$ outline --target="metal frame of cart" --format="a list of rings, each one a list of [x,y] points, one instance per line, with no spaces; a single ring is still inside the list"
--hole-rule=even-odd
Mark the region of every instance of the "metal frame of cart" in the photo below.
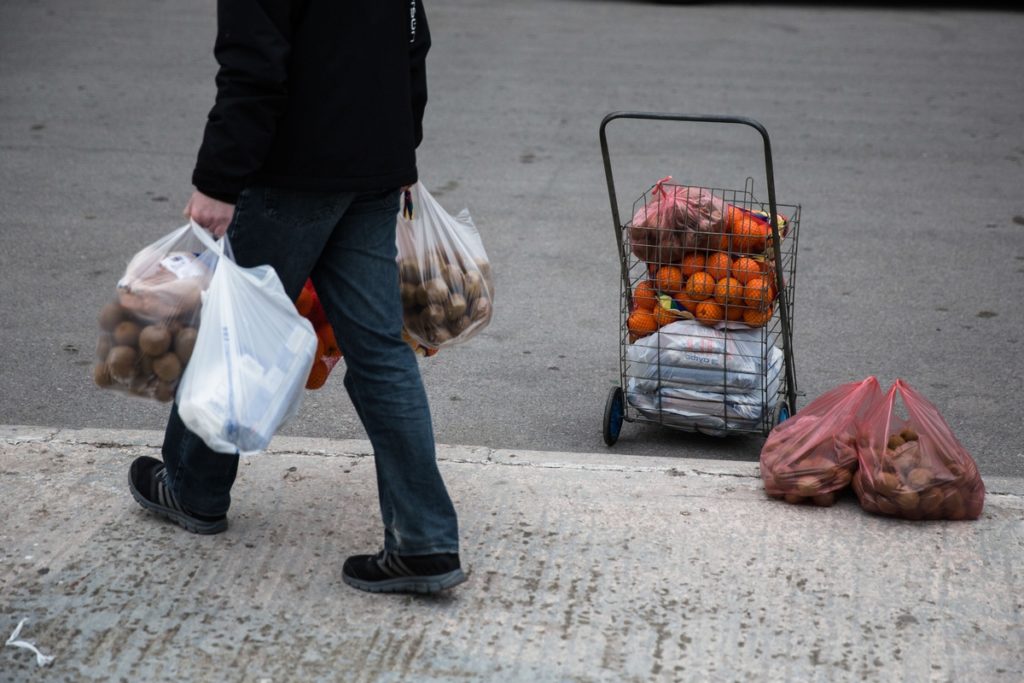
[[[623,422],[647,422],[690,431],[721,435],[746,432],[766,435],[774,426],[796,412],[797,389],[792,346],[792,323],[800,206],[777,204],[769,134],[761,122],[743,117],[642,112],[614,112],[605,116],[600,125],[600,142],[621,269],[619,361],[619,386],[612,388],[606,401],[603,429],[605,443],[610,446],[617,441]],[[694,316],[679,309],[680,320],[689,321],[657,329],[646,341],[634,338],[626,324],[633,309],[633,288],[643,279],[652,279],[655,264],[640,258],[634,251],[630,221],[622,221],[618,207],[606,129],[616,119],[734,124],[755,128],[763,140],[768,202],[760,202],[754,195],[753,180],[748,178],[743,189],[712,188],[696,185],[676,186],[714,198],[714,202],[767,216],[770,230],[763,253],[749,254],[769,276],[773,273],[777,289],[767,322],[751,328],[736,322],[719,324],[720,333],[708,333],[721,348],[721,357],[709,356],[714,365],[721,365],[721,385],[692,386],[677,379],[699,374],[703,383],[709,375],[698,369],[687,375],[688,361],[679,361],[692,346],[712,344],[695,336],[704,334]],[[665,191],[659,182],[634,202],[632,217],[648,205],[656,188]],[[723,304],[723,315],[741,314],[742,304]],[[738,368],[758,367],[762,377],[737,375]],[[645,362],[638,361],[638,353],[647,354]],[[732,239],[722,227],[721,238]],[[655,229],[672,230],[674,226],[660,226]],[[685,295],[675,298],[687,303]]]

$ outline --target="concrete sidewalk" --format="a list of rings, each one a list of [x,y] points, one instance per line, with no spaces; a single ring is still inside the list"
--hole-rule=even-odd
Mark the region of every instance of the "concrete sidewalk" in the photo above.
[[[1024,680],[1024,480],[988,478],[985,514],[976,522],[938,523],[907,522],[868,516],[851,496],[829,509],[794,507],[764,497],[755,462],[533,452],[440,446],[442,468],[461,515],[467,583],[441,597],[375,596],[350,589],[340,580],[340,565],[347,554],[377,550],[381,537],[372,463],[368,442],[276,438],[271,452],[243,461],[227,533],[200,538],[142,512],[126,491],[126,467],[137,454],[159,455],[160,433],[0,426],[0,643],[26,618],[21,635],[56,661],[42,669],[28,650],[0,646],[0,681],[275,681],[1013,681]]]

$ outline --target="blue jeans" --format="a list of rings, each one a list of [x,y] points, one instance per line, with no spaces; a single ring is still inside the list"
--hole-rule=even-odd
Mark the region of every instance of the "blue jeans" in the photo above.
[[[415,353],[401,336],[403,324],[396,256],[395,232],[399,198],[399,190],[376,193],[310,193],[253,186],[241,193],[228,234],[236,261],[245,268],[266,263],[274,267],[292,301],[296,299],[306,280],[311,277],[344,356],[344,385],[373,446],[385,549],[405,555],[458,552],[457,516],[437,466],[431,416]],[[162,452],[172,489],[182,504],[195,513],[216,516],[227,512],[239,456],[213,452],[181,422],[176,405],[172,407]]]

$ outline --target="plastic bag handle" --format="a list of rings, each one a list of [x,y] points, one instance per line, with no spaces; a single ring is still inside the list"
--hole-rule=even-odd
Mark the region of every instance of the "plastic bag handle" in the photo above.
[[[226,237],[214,239],[211,233],[190,218],[189,222],[193,235],[205,246],[216,254],[221,255],[225,255],[225,249]]]

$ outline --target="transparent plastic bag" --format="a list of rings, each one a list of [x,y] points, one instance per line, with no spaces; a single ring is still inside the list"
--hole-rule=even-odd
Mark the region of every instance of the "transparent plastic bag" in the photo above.
[[[854,489],[863,508],[869,512],[914,520],[927,519],[978,519],[984,504],[985,488],[974,460],[953,434],[951,429],[934,406],[902,380],[898,378],[883,400],[865,417],[857,446],[859,467],[853,478]],[[901,399],[908,418],[897,415],[897,399]]]
[[[280,426],[297,412],[317,349],[317,336],[310,321],[299,314],[271,265],[242,268],[230,258],[220,258],[209,286],[204,294],[200,328],[191,361],[186,368],[178,392],[179,413],[185,425],[202,439],[213,451],[248,455],[264,450]],[[205,232],[202,238],[210,249],[227,251],[227,237],[216,242]]]
[[[93,378],[98,386],[124,392],[133,396],[168,402],[173,399],[181,376],[190,359],[200,318],[202,292],[209,286],[218,257],[202,241],[202,228],[184,225],[142,249],[132,257],[117,285],[115,296],[101,310],[98,317],[99,330]]]
[[[418,181],[405,193],[402,210],[398,218],[396,238],[405,333],[413,340],[428,349],[442,348],[471,339],[490,322],[493,312],[494,289],[490,263],[477,230],[466,209],[454,218],[448,214]]]
[[[857,466],[856,438],[857,420],[883,399],[877,378],[871,376],[861,381],[844,384],[821,395],[792,417],[778,424],[767,437],[760,455],[760,470],[767,495],[795,503],[811,502],[827,507],[835,502],[835,494],[849,485]]]

